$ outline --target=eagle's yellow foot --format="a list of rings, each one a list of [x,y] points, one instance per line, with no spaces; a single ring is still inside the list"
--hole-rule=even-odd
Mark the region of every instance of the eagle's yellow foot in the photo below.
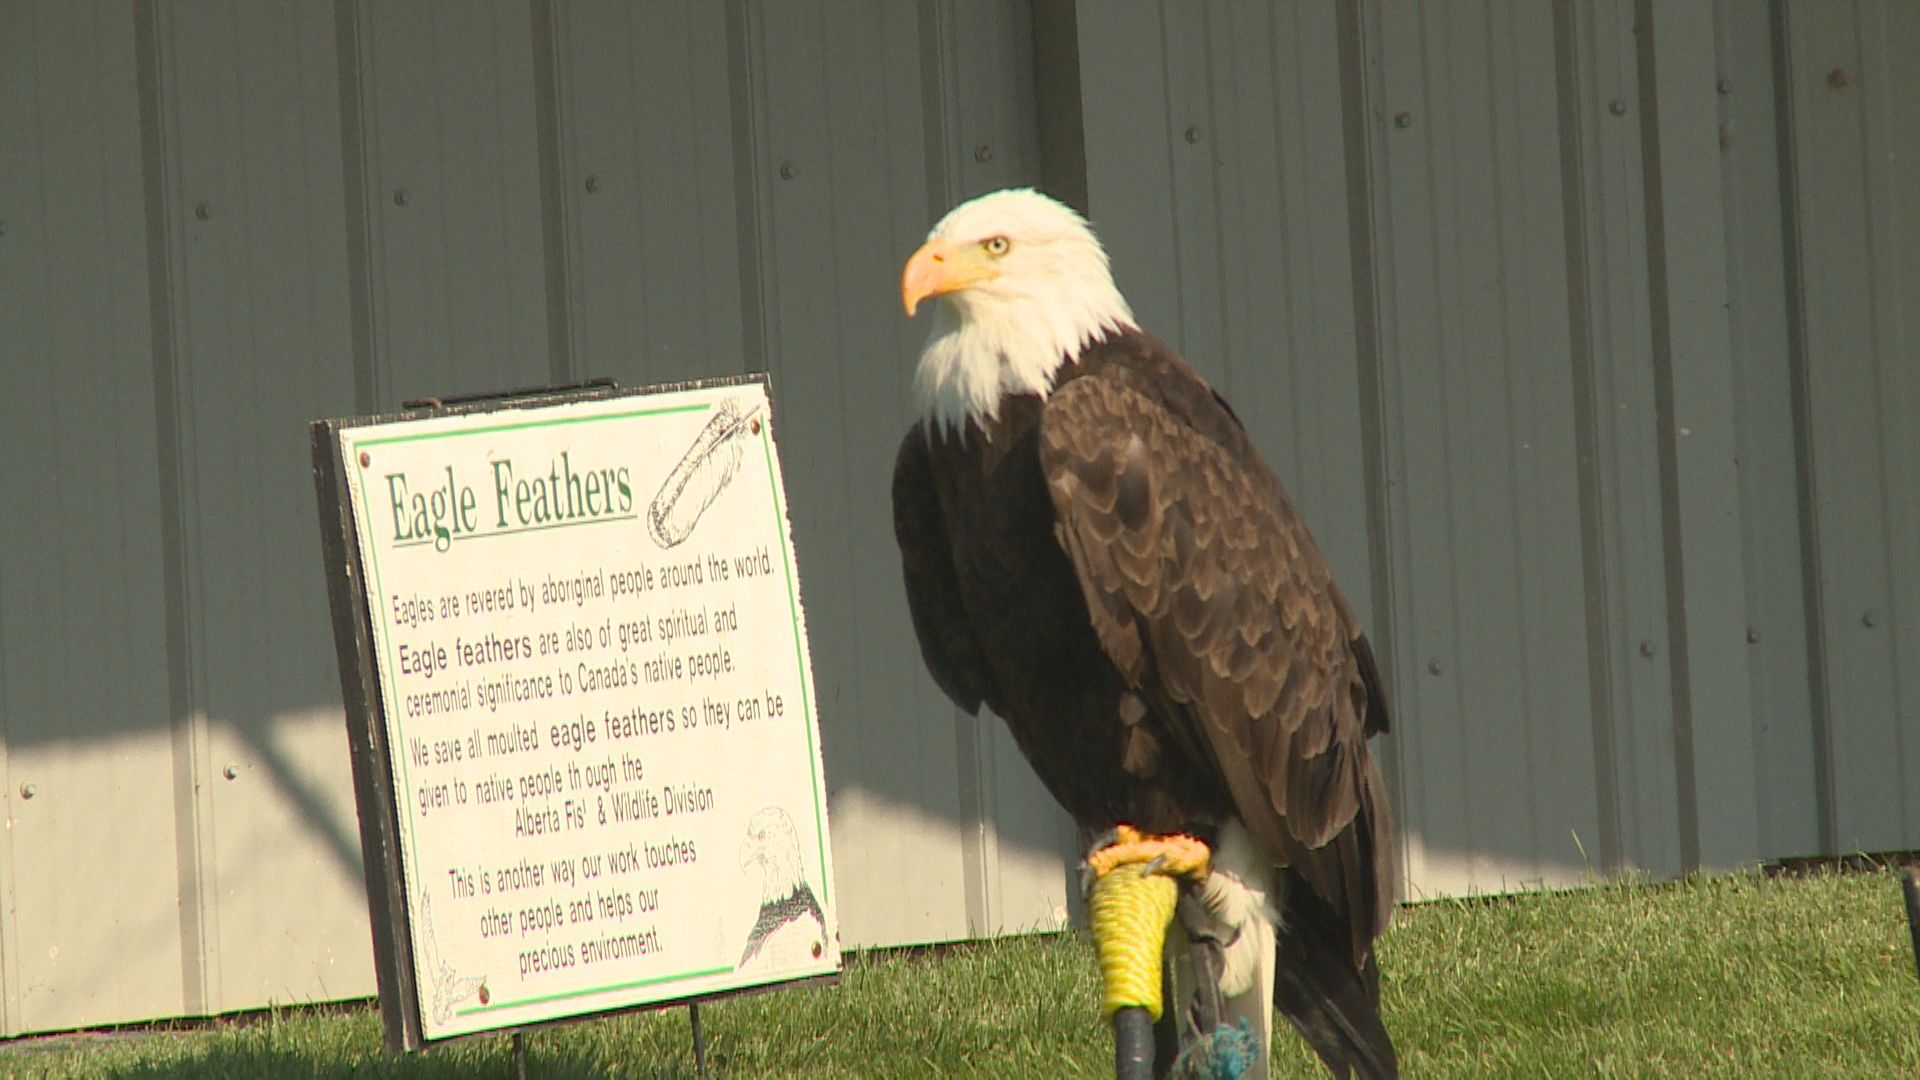
[[[1196,838],[1182,835],[1146,837],[1128,825],[1118,826],[1113,841],[1088,854],[1087,864],[1094,879],[1088,899],[1089,918],[1102,976],[1102,1005],[1105,1016],[1129,1007],[1143,1007],[1157,1021],[1162,1014],[1161,961],[1166,931],[1174,913],[1178,896],[1177,876],[1203,880],[1208,872],[1209,848]]]

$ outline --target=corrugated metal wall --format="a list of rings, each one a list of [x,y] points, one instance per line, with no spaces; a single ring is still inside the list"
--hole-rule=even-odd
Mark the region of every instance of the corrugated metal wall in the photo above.
[[[191,858],[192,837],[179,832],[169,723],[167,562],[158,544],[165,512],[154,462],[158,442],[139,103],[131,91],[136,33],[124,7],[15,8],[0,31],[0,230],[0,430],[9,460],[0,480],[0,672],[8,817],[0,879],[6,917],[0,924],[0,976],[5,977],[7,1032],[135,1013],[166,1014],[182,1006],[180,958],[189,932],[176,899],[176,858]]]
[[[373,989],[352,803],[304,451],[306,419],[390,407],[405,398],[613,375],[627,384],[763,368],[774,374],[814,648],[847,944],[924,941],[1058,924],[1069,903],[1072,836],[996,722],[958,717],[920,671],[895,574],[885,490],[920,332],[896,311],[897,266],[937,214],[967,193],[1040,179],[1088,203],[1138,311],[1230,393],[1296,494],[1389,661],[1399,726],[1389,749],[1416,895],[1920,842],[1920,384],[1909,313],[1920,309],[1913,65],[1920,19],[1903,3],[1337,3],[799,0],[722,2],[0,2],[0,504],[0,757],[9,827],[0,854],[0,1030],[9,1033],[365,994]]]
[[[1805,529],[1812,549],[1813,641],[1824,757],[1831,770],[1823,840],[1834,850],[1909,848],[1920,842],[1920,115],[1913,106],[1920,101],[1920,8],[1893,0],[1833,8],[1801,0],[1783,6],[1782,74],[1792,89],[1784,121],[1791,147],[1785,163],[1794,293],[1788,306],[1788,328],[1801,357],[1806,433],[1802,466],[1811,497]]]

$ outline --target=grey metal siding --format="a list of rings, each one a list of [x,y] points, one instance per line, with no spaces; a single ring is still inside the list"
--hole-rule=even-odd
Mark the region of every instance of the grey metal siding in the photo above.
[[[1558,9],[1562,131],[1570,258],[1568,269],[1577,385],[1588,633],[1594,661],[1593,724],[1602,822],[1600,857],[1609,870],[1629,866],[1664,874],[1701,864],[1699,766],[1713,779],[1748,776],[1733,745],[1693,736],[1691,719],[1696,706],[1716,717],[1745,715],[1743,706],[1724,697],[1739,682],[1716,667],[1726,650],[1704,649],[1697,672],[1691,650],[1713,608],[1724,617],[1725,600],[1717,589],[1703,590],[1713,604],[1689,604],[1686,591],[1727,564],[1688,557],[1727,543],[1727,537],[1694,519],[1722,522],[1712,511],[1696,510],[1704,499],[1723,498],[1732,458],[1724,442],[1702,449],[1708,426],[1729,414],[1729,401],[1710,380],[1725,373],[1726,349],[1709,338],[1726,321],[1699,270],[1676,263],[1722,247],[1701,237],[1719,210],[1703,197],[1701,155],[1714,147],[1698,109],[1683,113],[1684,93],[1660,93],[1658,65],[1667,62],[1691,77],[1712,69],[1703,56],[1714,40],[1699,21],[1653,20],[1629,4],[1565,5]],[[1751,811],[1751,792],[1714,790],[1704,796],[1716,836],[1721,816]],[[1718,845],[1708,863],[1726,866],[1755,856],[1750,837],[1743,835],[1733,850]],[[1694,201],[1678,212],[1668,205],[1683,197]],[[1676,224],[1694,232],[1676,237]]]
[[[168,567],[175,589],[167,651],[173,683],[176,792],[181,804],[182,919],[192,936],[182,954],[189,1011],[224,1011],[269,1001],[311,1000],[368,984],[371,973],[350,779],[337,767],[346,750],[327,618],[311,601],[323,593],[301,427],[313,414],[355,409],[333,13],[316,5],[232,3],[153,8],[153,128],[158,207],[150,252],[163,284],[158,348],[160,489],[173,536]]]
[[[754,325],[747,320],[741,273],[743,239],[751,235],[751,220],[743,224],[735,179],[748,173],[750,144],[733,119],[745,108],[746,89],[733,84],[736,68],[727,5],[602,2],[553,7],[561,163],[550,198],[561,209],[573,378],[612,376],[629,385],[748,371],[748,342]]]
[[[1705,5],[1635,7],[1644,100],[1642,134],[1647,176],[1656,398],[1662,413],[1663,505],[1667,530],[1669,661],[1674,682],[1676,774],[1681,812],[1681,851],[1685,866],[1734,866],[1760,857],[1752,718],[1744,643],[1743,584],[1739,564],[1719,553],[1739,551],[1737,459],[1728,285],[1723,256],[1726,240],[1718,167],[1718,121],[1710,72],[1716,55],[1712,12]]]
[[[159,538],[163,511],[154,456],[157,425],[140,106],[134,91],[137,34],[124,5],[13,5],[0,11],[0,231],[0,421],[9,463],[0,473],[0,551],[0,725],[4,725],[7,827],[0,851],[0,961],[6,1031],[73,1026],[105,1016],[172,1013],[182,1006],[176,855],[192,839],[176,830],[176,787],[169,711],[167,593]]]
[[[1811,576],[1804,414],[1804,372],[1794,338],[1790,286],[1790,239],[1786,225],[1783,111],[1789,90],[1776,82],[1776,37],[1770,20],[1751,18],[1737,0],[1723,0],[1715,10],[1721,47],[1716,85],[1721,101],[1722,176],[1727,222],[1726,262],[1732,318],[1740,490],[1750,681],[1760,791],[1759,810],[1763,850],[1778,857],[1837,850],[1833,842],[1829,762],[1816,722],[1821,698],[1813,685],[1808,616]]]
[[[1920,561],[1920,381],[1914,313],[1920,310],[1920,166],[1920,137],[1912,113],[1920,88],[1911,58],[1920,46],[1920,10],[1899,2],[1862,2],[1839,8],[1793,2],[1784,11],[1785,84],[1790,95],[1792,212],[1796,229],[1795,290],[1803,355],[1814,534],[1817,654],[1823,666],[1825,738],[1831,761],[1835,844],[1844,851],[1912,847],[1920,830]]]
[[[1380,313],[1389,478],[1388,518],[1395,580],[1394,665],[1399,677],[1410,879],[1419,892],[1576,879],[1585,871],[1578,838],[1599,839],[1583,597],[1573,369],[1568,338],[1566,240],[1562,221],[1554,33],[1551,13],[1534,4],[1490,9],[1407,6],[1380,13],[1380,109],[1389,119],[1381,174],[1379,258],[1391,300]]]
[[[366,2],[351,9],[353,78],[358,82],[361,182],[364,195],[375,401],[388,408],[408,399],[551,383],[541,190],[537,152],[532,18],[525,3]]]
[[[1594,761],[1598,818],[1607,825],[1588,854],[1609,871],[1631,865],[1660,874],[1682,867],[1671,668],[1655,660],[1668,652],[1668,571],[1663,544],[1664,517],[1659,480],[1661,465],[1641,117],[1645,104],[1639,80],[1633,12],[1623,4],[1559,5],[1555,11],[1561,151],[1568,257],[1565,279],[1576,406],[1570,417],[1579,448],[1580,520]]]

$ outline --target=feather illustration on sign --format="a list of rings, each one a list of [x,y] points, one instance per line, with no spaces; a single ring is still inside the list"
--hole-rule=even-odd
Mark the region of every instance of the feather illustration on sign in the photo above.
[[[661,548],[672,548],[689,537],[706,509],[717,499],[739,470],[747,436],[759,432],[758,406],[744,411],[735,399],[721,401],[684,456],[668,476],[648,508],[647,521],[650,534]]]

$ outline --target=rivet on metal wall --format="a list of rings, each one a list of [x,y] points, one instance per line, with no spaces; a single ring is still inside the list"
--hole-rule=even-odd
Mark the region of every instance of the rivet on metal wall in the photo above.
[[[362,450],[358,456],[359,464],[364,468],[370,466],[370,454]]]
[[[37,786],[33,783],[29,782],[22,784],[19,790],[23,799],[32,799],[37,793]]]
[[[1413,123],[1413,115],[1409,112],[1403,111],[1396,114],[1393,119],[1394,125],[1400,128],[1410,128]]]
[[[1438,659],[1433,659],[1429,661],[1428,668],[1430,674],[1437,676],[1442,674],[1444,669],[1441,663]]]
[[[211,208],[209,203],[205,201],[199,201],[194,208],[194,213],[197,219],[204,221],[209,220],[211,216]]]
[[[973,152],[973,156],[976,162],[984,164],[993,161],[993,149],[987,144],[983,143],[976,146]]]
[[[590,174],[585,179],[584,184],[585,190],[589,193],[597,193],[600,188],[600,181],[597,174]]]
[[[1718,93],[1723,95],[1730,94],[1731,90],[1731,84],[1728,78],[1722,77],[1717,80],[1716,85],[1716,89]]]
[[[779,167],[779,174],[782,179],[791,180],[795,178],[799,173],[799,168],[793,161],[784,161]]]
[[[1749,644],[1756,644],[1761,641],[1762,635],[1758,629],[1749,627],[1746,632],[1746,639]]]
[[[1867,628],[1871,628],[1875,626],[1877,621],[1875,612],[1870,609],[1863,613],[1861,620],[1862,625]]]
[[[225,778],[230,781],[237,779],[240,770],[236,764],[228,764],[223,768],[222,773]]]
[[[1827,83],[1830,88],[1838,90],[1846,88],[1850,83],[1851,79],[1847,71],[1843,68],[1834,68],[1828,73]]]
[[[1184,133],[1185,140],[1188,144],[1195,145],[1199,144],[1202,140],[1203,135],[1201,129],[1197,126],[1189,126]]]
[[[395,190],[393,197],[393,201],[396,206],[407,206],[410,197],[408,189],[401,188]]]
[[[1639,653],[1644,658],[1652,658],[1655,654],[1655,647],[1651,641],[1643,639],[1639,645]]]
[[[1627,111],[1627,103],[1621,98],[1616,97],[1609,102],[1609,111],[1616,116],[1624,116]]]

